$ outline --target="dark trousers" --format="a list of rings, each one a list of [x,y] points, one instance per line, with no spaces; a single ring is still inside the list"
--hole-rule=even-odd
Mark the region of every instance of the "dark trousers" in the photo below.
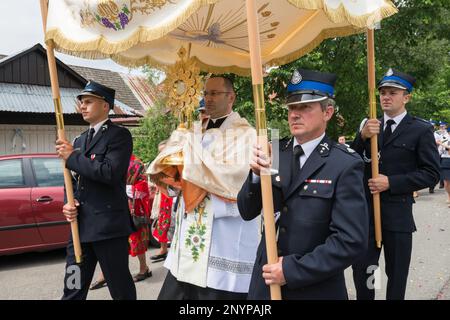
[[[81,265],[76,264],[72,241],[70,240],[67,247],[66,268],[64,283],[64,294],[61,300],[85,300],[94,274],[97,262],[99,262],[102,271],[108,286],[111,296],[115,300],[136,300],[136,288],[129,269],[128,242],[128,237],[117,238],[88,243],[82,243],[83,259]]]
[[[382,246],[384,247],[385,267],[385,272],[388,278],[386,300],[404,300],[411,257],[412,247],[412,233],[404,232],[395,232],[382,230]],[[375,268],[370,266],[378,266],[378,261],[381,253],[381,249],[376,248],[372,226],[370,238],[369,239],[369,247],[365,256],[352,266],[353,272],[353,276],[358,300],[375,300],[375,289],[370,289],[368,284],[373,282],[373,276]]]
[[[209,288],[204,288],[200,287],[187,283],[179,281],[169,271],[166,277],[160,292],[158,296],[158,300],[245,300],[247,297],[247,293],[239,293],[231,292]]]

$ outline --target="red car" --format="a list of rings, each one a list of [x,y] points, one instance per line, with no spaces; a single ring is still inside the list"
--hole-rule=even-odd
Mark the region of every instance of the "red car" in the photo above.
[[[62,213],[64,197],[62,161],[54,154],[29,154],[27,155],[16,155],[0,156],[0,255],[5,255],[33,251],[41,251],[65,247],[69,238],[70,225],[66,221]]]
[[[64,196],[64,180],[61,160],[54,154],[40,154],[14,155],[0,156],[0,255],[14,254],[33,251],[43,251],[65,247],[69,239],[70,226],[63,216],[62,211]],[[159,241],[153,237],[153,231],[156,226],[157,221],[151,221],[150,246],[159,247]]]

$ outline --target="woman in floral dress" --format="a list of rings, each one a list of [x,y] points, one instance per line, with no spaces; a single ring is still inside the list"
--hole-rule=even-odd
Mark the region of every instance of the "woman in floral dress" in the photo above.
[[[158,219],[156,227],[153,232],[153,236],[159,241],[160,245],[160,252],[156,255],[153,256],[149,259],[154,260],[163,260],[167,257],[168,249],[168,241],[169,243],[168,235],[168,231],[171,223],[171,219],[172,203],[173,202],[172,198],[167,196],[163,192],[160,195],[161,201],[160,199],[159,214]]]
[[[127,194],[129,198],[130,210],[135,216],[146,216],[150,222],[150,210],[153,199],[150,195],[147,179],[144,173],[145,171],[145,167],[142,161],[132,155],[128,169],[127,188]],[[145,252],[147,251],[150,233],[148,224],[147,223],[129,236],[129,254],[134,257],[138,256],[140,268],[140,272],[134,276],[135,282],[141,281],[152,276],[152,274],[146,262]]]
[[[168,236],[168,232],[171,223],[172,199],[159,190],[158,189],[156,199],[160,199],[158,219],[156,227],[153,232],[153,236],[159,241],[160,245],[160,252],[156,255],[149,258],[152,260],[163,260],[167,257],[168,249],[168,243],[169,241]],[[166,145],[167,140],[159,142],[158,149],[160,153]]]

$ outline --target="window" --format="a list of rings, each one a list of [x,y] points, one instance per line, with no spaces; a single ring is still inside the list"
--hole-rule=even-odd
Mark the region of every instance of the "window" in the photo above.
[[[25,185],[22,167],[22,161],[19,159],[13,159],[11,160],[4,160],[0,161],[0,187],[21,187]]]
[[[64,180],[62,164],[60,159],[54,158],[33,158],[32,161],[38,187],[64,186]]]

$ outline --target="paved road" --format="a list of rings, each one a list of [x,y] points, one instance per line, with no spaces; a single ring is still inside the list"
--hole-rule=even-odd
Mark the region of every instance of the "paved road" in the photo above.
[[[430,195],[427,190],[422,190],[415,206],[415,217],[418,230],[414,235],[413,253],[406,299],[441,299],[450,300],[450,210],[445,202],[446,198],[444,191],[437,189],[435,195]],[[14,256],[0,257],[0,299],[57,299],[61,298],[64,272],[64,250],[57,250],[52,252],[23,254]],[[150,265],[154,276],[137,284],[138,299],[156,299],[165,276],[166,271],[160,262]],[[89,293],[88,299],[97,299],[106,300],[111,299],[107,287]],[[350,299],[355,298],[350,268],[346,272]],[[382,271],[382,287],[377,294],[377,299],[384,299],[385,295],[386,278]],[[130,257],[130,270],[134,273],[138,271],[137,259]],[[151,249],[147,256],[155,254],[158,249]],[[382,269],[384,267],[383,259],[381,260]]]
[[[436,189],[436,194],[429,194],[428,189],[421,190],[414,206],[414,214],[417,230],[413,235],[413,252],[411,262],[406,295],[406,299],[411,300],[418,300],[441,299],[450,300],[450,209],[446,203],[446,195],[443,189]],[[384,260],[382,254],[380,259],[382,288],[376,292],[376,299],[384,300],[386,295],[385,291],[387,279],[384,273]],[[346,278],[350,299],[355,299],[355,290],[353,285],[351,269],[346,269]]]

